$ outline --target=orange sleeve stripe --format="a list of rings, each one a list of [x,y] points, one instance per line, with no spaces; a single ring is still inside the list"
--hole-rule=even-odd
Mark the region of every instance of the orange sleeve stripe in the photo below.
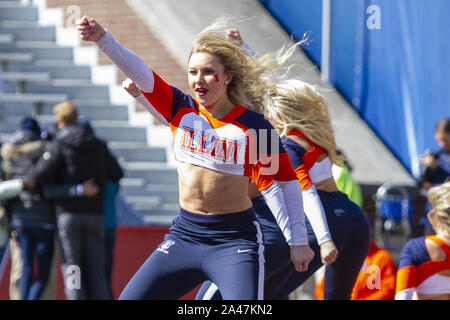
[[[271,185],[273,184],[274,180],[273,176],[271,175],[265,175],[263,174],[265,170],[270,170],[268,165],[264,165],[259,159],[257,163],[252,166],[251,171],[251,177],[260,191],[267,189]]]
[[[431,261],[426,262],[419,266],[418,269],[418,277],[417,282],[418,286],[420,284],[429,277],[441,271],[448,269],[450,269],[450,261],[435,261],[431,260]]]
[[[299,181],[300,182],[302,191],[304,191],[313,185],[312,181],[307,170],[304,165],[299,166],[295,171],[297,178]]]
[[[263,164],[262,160],[258,160],[257,163],[252,166],[252,171],[251,176],[253,180],[256,184],[259,190],[264,190],[271,186],[274,181],[283,181],[283,182],[295,180],[297,179],[296,175],[289,158],[288,154],[285,152],[280,154],[272,154],[270,158],[270,162],[267,164]]]
[[[396,285],[396,291],[397,293],[409,288],[413,288],[417,286],[418,284],[418,271],[416,266],[407,266],[398,270],[397,274]]]
[[[282,152],[284,153],[276,154],[272,154],[272,158],[275,158],[274,157],[279,159],[279,167],[278,172],[274,175],[274,179],[278,181],[286,181],[297,180],[296,175],[288,154],[287,152]]]
[[[155,80],[153,91],[152,93],[141,91],[142,93],[156,110],[162,115],[170,122],[172,117],[172,113],[173,93],[172,88],[161,78],[154,72],[154,82]]]

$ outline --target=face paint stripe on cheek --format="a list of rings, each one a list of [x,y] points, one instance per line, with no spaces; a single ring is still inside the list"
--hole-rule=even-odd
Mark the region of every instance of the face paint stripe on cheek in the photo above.
[[[215,74],[214,77],[215,77],[215,81],[218,82],[219,82],[219,78],[218,74]]]

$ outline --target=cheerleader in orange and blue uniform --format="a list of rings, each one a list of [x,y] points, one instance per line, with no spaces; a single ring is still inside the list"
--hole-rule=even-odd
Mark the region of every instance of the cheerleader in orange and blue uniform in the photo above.
[[[399,269],[397,275],[396,293],[395,300],[409,300],[413,299],[428,300],[450,300],[450,181],[431,188],[428,192],[428,199],[434,208],[428,214],[428,218],[437,235],[432,235],[415,238],[408,241],[402,251],[399,262]]]

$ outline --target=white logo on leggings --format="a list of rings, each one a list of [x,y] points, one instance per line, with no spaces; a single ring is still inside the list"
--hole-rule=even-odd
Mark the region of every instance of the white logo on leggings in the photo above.
[[[159,248],[156,249],[159,251],[161,251],[167,254],[169,253],[168,250],[171,246],[175,244],[175,242],[171,240],[167,240],[161,244]]]

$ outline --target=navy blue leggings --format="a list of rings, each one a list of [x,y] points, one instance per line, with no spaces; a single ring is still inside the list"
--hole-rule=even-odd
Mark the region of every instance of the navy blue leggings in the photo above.
[[[264,265],[263,258],[262,233],[252,208],[243,212],[226,214],[211,215],[195,214],[181,209],[180,215],[174,219],[173,225],[163,241],[132,278],[120,295],[119,299],[132,300],[155,299],[176,299],[180,298],[204,281],[211,280],[219,287],[224,299],[238,300],[242,299],[251,300],[262,299],[264,282]]]
[[[369,249],[370,237],[370,230],[369,223],[365,215],[359,207],[348,199],[346,195],[340,192],[330,192],[318,191],[325,211],[330,232],[339,252],[339,257],[332,265],[325,268],[325,279],[324,298],[329,300],[350,299],[352,288]],[[308,266],[308,270],[304,272],[296,272],[290,259],[289,248],[282,237],[281,231],[274,226],[275,220],[268,218],[267,213],[268,208],[261,205],[261,198],[252,199],[263,231],[265,250],[266,269],[264,299],[287,299],[289,294],[302,284],[322,266],[320,254],[320,249],[312,228],[307,218],[305,219],[308,235],[309,245],[315,254],[314,258]],[[211,293],[213,285],[208,281],[199,290],[196,299],[221,299],[220,292],[216,292],[212,295],[205,296],[206,291]]]
[[[325,211],[330,232],[333,240],[339,252],[338,257],[334,263],[329,266],[325,267],[324,292],[324,300],[346,300],[350,299],[352,290],[355,282],[369,249],[370,241],[370,226],[367,218],[363,211],[344,194],[340,192],[334,192],[330,193],[318,190]],[[307,280],[313,273],[322,266],[320,255],[320,248],[318,245],[311,226],[307,220],[307,225],[309,244],[316,255],[309,265],[307,271],[303,272],[296,272],[292,264],[279,274],[283,280],[282,284],[277,290],[271,299],[287,299],[288,295]],[[284,273],[290,275],[286,280]]]

